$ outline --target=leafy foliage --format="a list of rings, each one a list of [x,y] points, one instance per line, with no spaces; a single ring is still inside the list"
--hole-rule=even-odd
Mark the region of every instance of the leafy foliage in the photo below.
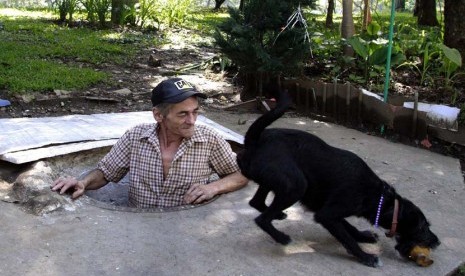
[[[243,11],[229,7],[229,12],[230,18],[220,25],[214,36],[216,43],[220,47],[222,52],[238,65],[242,73],[267,73],[271,75],[278,75],[282,73],[291,74],[299,71],[310,52],[310,46],[309,41],[304,38],[307,30],[297,23],[294,28],[284,28],[288,19],[291,15],[299,6],[298,1],[260,0],[252,0],[247,1]],[[311,5],[314,1],[301,1],[301,5]]]
[[[352,46],[355,52],[361,59],[364,72],[365,83],[368,83],[369,77],[377,76],[384,71],[382,65],[385,65],[388,55],[388,41],[380,36],[381,27],[377,23],[373,22],[367,26],[366,40],[358,36],[354,36],[348,39],[348,43]],[[391,54],[391,64],[395,65],[400,63],[405,60],[405,57],[395,46]],[[378,73],[370,75],[373,71]]]

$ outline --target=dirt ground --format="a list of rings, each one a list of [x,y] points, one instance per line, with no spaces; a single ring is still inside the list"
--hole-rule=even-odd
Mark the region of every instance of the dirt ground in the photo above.
[[[104,71],[111,76],[110,80],[85,90],[75,91],[54,90],[47,93],[42,92],[30,95],[9,96],[6,91],[0,89],[0,99],[8,99],[12,104],[8,107],[0,107],[0,118],[33,117],[56,116],[75,114],[87,114],[117,112],[142,111],[151,109],[150,96],[151,90],[162,80],[169,77],[178,76],[184,78],[192,83],[209,96],[209,100],[203,105],[216,107],[220,107],[237,102],[241,87],[232,86],[232,78],[218,72],[214,72],[214,66],[207,62],[218,54],[212,47],[193,45],[182,42],[189,34],[189,30],[179,30],[168,35],[171,42],[158,48],[147,48],[139,52],[131,62],[123,65],[117,65],[106,63],[100,65],[96,70]],[[189,70],[182,69],[187,67],[194,68]]]

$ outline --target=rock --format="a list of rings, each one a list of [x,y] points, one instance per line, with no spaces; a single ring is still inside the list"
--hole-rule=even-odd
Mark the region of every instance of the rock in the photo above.
[[[132,91],[131,90],[127,88],[123,88],[123,89],[116,90],[112,92],[112,93],[123,96],[127,96],[132,94]]]
[[[148,61],[148,65],[152,67],[160,67],[162,64],[162,60],[160,59],[155,58],[153,55],[150,55]]]
[[[139,69],[148,69],[149,67],[148,65],[139,63],[135,63],[131,66],[134,68]]]
[[[72,93],[71,91],[63,90],[58,90],[54,89],[53,93],[58,96],[68,95]]]
[[[31,94],[24,94],[19,97],[26,103],[29,103],[35,99],[35,95]]]
[[[42,215],[54,211],[63,207],[67,202],[66,198],[50,190],[50,184],[54,181],[53,177],[57,177],[52,173],[52,169],[44,161],[40,161],[34,163],[17,177],[13,185],[11,194],[9,194],[11,202],[18,202],[24,207],[27,212],[37,215]]]

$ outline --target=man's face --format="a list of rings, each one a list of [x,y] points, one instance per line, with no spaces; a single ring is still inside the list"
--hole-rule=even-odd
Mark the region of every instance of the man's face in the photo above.
[[[194,133],[194,125],[198,115],[199,110],[199,106],[198,101],[196,97],[191,97],[181,102],[173,105],[166,116],[165,115],[159,123],[163,124],[163,125],[168,135],[172,136],[176,136],[184,138],[190,138]]]

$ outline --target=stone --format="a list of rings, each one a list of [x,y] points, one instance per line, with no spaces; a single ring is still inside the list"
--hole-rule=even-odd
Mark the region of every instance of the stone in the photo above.
[[[112,92],[112,93],[123,96],[127,96],[132,94],[132,91],[131,90],[127,88],[123,88],[123,89],[116,90]]]
[[[71,91],[64,90],[60,90],[54,89],[54,91],[53,91],[55,95],[59,96],[68,95],[72,93]]]
[[[162,60],[160,59],[155,58],[153,55],[150,55],[148,61],[148,65],[152,67],[160,67],[162,64]]]
[[[24,94],[19,97],[26,103],[29,103],[33,101],[35,99],[35,95],[31,94]]]

